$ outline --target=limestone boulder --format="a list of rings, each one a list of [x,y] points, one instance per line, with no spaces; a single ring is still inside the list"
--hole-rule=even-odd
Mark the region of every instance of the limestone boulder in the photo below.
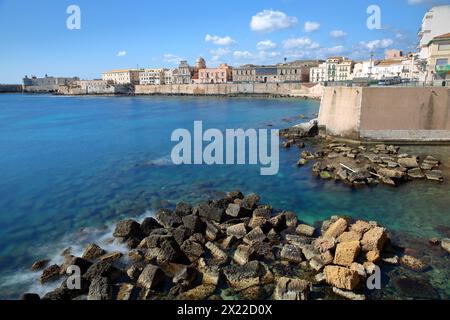
[[[337,245],[335,254],[334,259],[334,264],[343,266],[350,267],[357,257],[360,251],[360,245],[359,241],[351,241],[349,242],[344,242],[340,243]]]
[[[361,278],[358,272],[349,269],[344,267],[336,266],[326,266],[324,269],[324,273],[326,278],[326,282],[331,285],[340,289],[353,291],[359,286],[361,282]]]
[[[384,246],[387,242],[388,240],[386,232],[387,231],[383,228],[379,227],[375,227],[365,233],[361,241],[361,243],[363,250],[367,252],[370,251],[377,251],[381,252]]]

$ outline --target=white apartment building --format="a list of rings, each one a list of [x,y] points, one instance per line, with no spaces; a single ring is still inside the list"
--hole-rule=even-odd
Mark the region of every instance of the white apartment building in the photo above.
[[[326,60],[326,62],[316,67],[310,68],[310,82],[315,83],[323,82],[328,81],[332,82],[337,81],[347,81],[352,79],[353,75],[354,62],[343,57],[331,57]]]
[[[122,70],[114,70],[106,72],[102,74],[102,80],[105,81],[110,81],[114,84],[129,84],[138,85],[140,82],[140,73],[144,70],[136,69],[126,69]]]
[[[164,76],[164,84],[173,84],[173,70],[169,69],[164,69],[163,78]]]
[[[310,70],[310,82],[313,83],[320,83],[326,81],[326,72],[327,68],[326,67],[326,63],[322,63],[317,67],[312,67]]]
[[[163,69],[144,69],[140,74],[140,84],[143,85],[157,85],[164,84],[165,82],[164,74],[165,70]]]
[[[429,10],[425,15],[423,19],[421,27],[418,34],[419,38],[419,44],[418,48],[419,52],[419,59],[427,60],[429,57],[429,43],[436,37],[450,32],[450,5],[442,5],[440,6],[436,6]]]

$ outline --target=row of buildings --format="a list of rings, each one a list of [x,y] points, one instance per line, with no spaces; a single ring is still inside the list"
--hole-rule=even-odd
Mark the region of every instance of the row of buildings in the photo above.
[[[331,57],[325,60],[305,60],[266,66],[261,66],[250,64],[234,68],[225,63],[215,67],[207,67],[204,59],[199,57],[193,67],[186,61],[181,61],[176,69],[159,68],[153,69],[136,69],[114,70],[103,73],[101,80],[94,80],[90,83],[81,83],[89,89],[88,86],[129,85],[195,84],[248,83],[305,83],[348,82],[362,79],[379,80],[394,77],[427,83],[435,83],[450,80],[450,5],[435,6],[425,14],[418,35],[419,39],[417,52],[404,55],[401,50],[387,50],[384,60],[374,60],[373,55],[365,61],[354,61],[345,57]],[[23,79],[23,87],[56,90],[59,85],[67,85],[72,82],[80,82],[78,78],[63,78],[49,77],[47,75],[43,78],[27,77]]]
[[[187,61],[181,61],[178,68],[172,70],[163,68],[155,69],[137,69],[115,70],[103,73],[102,80],[106,81],[110,81],[115,84],[153,85],[168,84],[216,84],[233,82],[244,83],[252,83],[256,82],[265,83],[298,82],[309,82],[309,73],[311,68],[319,65],[320,61],[299,61],[269,66],[246,65],[234,68],[226,64],[220,64],[218,67],[208,68],[204,59],[199,57],[194,66],[190,66]]]

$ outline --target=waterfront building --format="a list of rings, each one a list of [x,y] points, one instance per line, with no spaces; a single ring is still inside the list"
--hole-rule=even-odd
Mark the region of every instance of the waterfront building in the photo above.
[[[277,66],[261,66],[253,65],[249,64],[233,69],[233,82],[242,83],[275,83],[280,82],[278,75],[278,70]]]
[[[232,71],[232,75],[233,82],[240,83],[252,83],[256,82],[256,66],[251,64],[247,64],[239,67],[235,67]]]
[[[403,52],[401,50],[393,49],[389,49],[391,50],[387,50],[385,54],[385,59],[388,60],[395,59],[399,59],[403,58]]]
[[[49,76],[46,74],[44,78],[39,78],[35,76],[30,77],[26,76],[23,79],[23,86],[26,87],[36,86],[37,87],[46,87],[62,85],[66,85],[73,81],[76,81],[80,79],[77,77],[57,77]]]
[[[326,78],[326,73],[327,69],[326,67],[326,63],[322,63],[316,67],[312,67],[310,70],[310,82],[313,83],[321,83],[325,82]]]
[[[429,42],[428,48],[429,56],[427,62],[427,82],[437,82],[439,86],[439,82],[446,81],[450,81],[450,33],[446,33],[435,37]]]
[[[304,61],[299,60],[291,62],[277,65],[278,81],[283,83],[292,82],[310,82],[310,72],[311,68],[319,66],[320,61],[313,60],[313,61],[306,60]]]
[[[233,75],[232,70],[234,69],[226,64],[221,64],[216,68],[202,68],[198,70],[198,83],[206,84],[225,83],[231,82],[233,79]]]
[[[345,81],[350,81],[353,77],[353,71],[355,63],[351,60],[344,57],[330,57],[323,63],[317,66],[310,69],[310,82],[317,83],[324,82]]]
[[[165,83],[165,79],[164,74],[165,69],[144,69],[140,74],[139,76],[141,85],[160,85]]]
[[[172,79],[173,84],[191,84],[192,78],[194,74],[194,68],[190,67],[187,61],[183,60],[184,61],[180,61],[180,63],[177,69],[173,70]]]
[[[164,84],[173,84],[173,70],[169,69],[164,69],[163,75],[164,79]]]
[[[144,71],[141,69],[125,69],[121,70],[114,70],[106,72],[102,74],[102,80],[107,81],[112,81],[113,84],[129,84],[136,85],[140,84],[140,73]]]
[[[439,6],[436,6],[430,9],[425,15],[422,21],[422,25],[418,32],[419,42],[418,48],[419,52],[419,59],[428,60],[430,55],[429,48],[430,50],[429,44],[434,38],[438,36],[443,35],[449,32],[450,10],[450,5],[443,5]]]

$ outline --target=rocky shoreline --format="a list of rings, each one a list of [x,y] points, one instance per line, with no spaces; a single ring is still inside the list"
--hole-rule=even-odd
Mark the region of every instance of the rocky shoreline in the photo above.
[[[322,139],[322,147],[317,151],[313,153],[305,150],[301,152],[297,165],[301,167],[307,165],[310,161],[314,162],[312,169],[313,174],[324,180],[330,180],[341,181],[350,186],[374,185],[383,184],[395,187],[403,183],[415,180],[428,180],[438,182],[444,182],[443,174],[439,167],[442,162],[431,155],[420,158],[419,156],[402,153],[399,146],[382,144],[371,145],[343,143],[338,141],[329,141],[318,136],[317,120],[310,121],[281,131],[279,135],[287,141],[282,145],[286,148],[297,147],[301,150],[305,148],[305,139],[315,137]]]
[[[140,223],[130,219],[117,223],[110,241],[127,247],[126,252],[107,252],[97,244],[90,243],[80,257],[72,255],[69,248],[62,253],[64,259],[63,263],[48,266],[50,260],[39,260],[31,268],[42,271],[40,283],[61,283],[59,287],[42,297],[31,293],[24,294],[22,300],[157,300],[161,299],[198,300],[212,299],[217,300],[273,300],[340,299],[363,300],[371,298],[371,292],[367,286],[376,269],[395,268],[401,265],[415,271],[425,271],[428,267],[427,263],[403,251],[392,243],[389,231],[372,221],[353,220],[347,217],[333,217],[316,226],[312,226],[302,223],[293,212],[275,210],[268,205],[260,204],[260,197],[255,194],[244,195],[237,190],[220,199],[200,203],[194,207],[185,203],[179,203],[174,210],[161,209],[156,212],[155,217],[147,217]],[[81,289],[68,289],[66,270],[72,266],[78,266],[81,272]],[[434,239],[433,245],[443,252],[450,253],[450,239]]]

